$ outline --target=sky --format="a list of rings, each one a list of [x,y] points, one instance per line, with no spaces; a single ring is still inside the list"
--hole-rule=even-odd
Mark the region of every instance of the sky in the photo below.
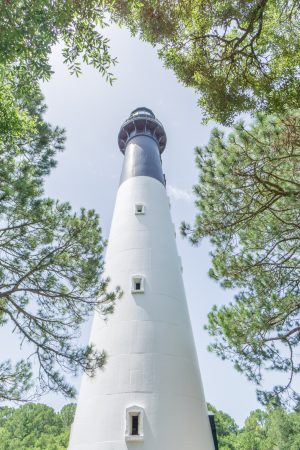
[[[50,81],[41,85],[48,107],[46,118],[50,123],[65,127],[67,136],[66,150],[58,156],[58,164],[46,181],[45,192],[47,196],[70,202],[75,210],[82,207],[95,209],[99,213],[104,236],[108,236],[123,158],[117,144],[117,138],[120,127],[132,110],[140,106],[145,106],[151,109],[164,126],[168,141],[163,157],[163,168],[166,175],[168,193],[171,201],[171,212],[177,231],[177,245],[182,260],[184,281],[206,399],[216,407],[228,413],[241,425],[251,410],[260,407],[256,400],[255,386],[235,371],[231,363],[222,361],[206,350],[210,340],[204,328],[208,312],[214,304],[221,305],[233,299],[233,292],[225,291],[207,275],[210,266],[209,243],[205,241],[199,247],[193,247],[179,235],[179,227],[182,220],[192,223],[196,211],[193,203],[192,188],[197,181],[197,172],[194,162],[194,147],[206,145],[212,128],[217,124],[202,125],[201,111],[197,105],[197,96],[194,91],[181,85],[171,71],[165,69],[156,54],[156,50],[149,45],[131,37],[127,30],[112,27],[106,33],[111,40],[111,55],[118,57],[118,64],[112,70],[117,79],[112,88],[94,69],[84,66],[82,75],[78,78],[70,75],[62,62],[60,45],[54,48],[51,59],[54,75]],[[48,394],[40,400],[59,410],[68,400],[57,394]],[[81,343],[87,343],[90,323],[86,323],[82,330]],[[10,349],[12,354],[17,354],[16,345],[13,336],[4,352]],[[79,376],[74,382],[78,389],[80,381]]]

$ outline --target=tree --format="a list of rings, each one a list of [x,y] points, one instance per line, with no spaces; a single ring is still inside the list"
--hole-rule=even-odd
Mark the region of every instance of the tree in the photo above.
[[[85,0],[81,2],[75,2],[71,0],[26,0],[16,2],[1,2],[0,9],[0,64],[14,71],[18,81],[23,80],[23,94],[27,94],[25,87],[31,86],[41,79],[49,79],[52,73],[49,58],[53,46],[61,41],[64,45],[62,52],[65,62],[72,73],[79,74],[81,61],[94,67],[110,82],[114,79],[108,69],[117,61],[110,56],[108,41],[98,30],[106,27],[105,16],[106,9],[105,2],[97,0]]]
[[[45,109],[42,99],[38,82],[50,78],[52,71],[49,61],[52,46],[59,42],[64,42],[63,57],[71,72],[78,75],[80,71],[80,60],[95,67],[110,83],[114,78],[108,69],[116,62],[109,54],[108,41],[98,30],[105,27],[105,7],[102,2],[91,0],[80,2],[55,0],[21,1],[15,2],[1,2],[0,9],[0,152],[1,157],[0,180],[0,325],[10,324],[21,340],[33,345],[33,355],[39,366],[37,395],[49,389],[62,392],[67,396],[74,396],[74,390],[64,379],[61,370],[75,374],[81,369],[91,375],[105,363],[105,353],[95,351],[90,345],[82,349],[75,344],[81,324],[95,308],[104,307],[106,312],[111,312],[117,292],[107,293],[107,280],[101,280],[103,269],[103,253],[105,242],[102,237],[98,215],[93,211],[81,210],[79,214],[74,214],[69,204],[43,198],[43,179],[55,165],[55,153],[63,149],[64,139],[63,131],[46,123],[42,116]],[[33,391],[31,361],[26,359],[18,362],[14,367],[9,360],[0,363],[0,400],[25,400]]]
[[[60,42],[64,43],[63,57],[71,72],[78,75],[81,71],[81,60],[93,66],[111,83],[115,79],[109,69],[117,62],[110,54],[109,41],[100,31],[108,26],[107,19],[126,25],[131,31],[158,48],[158,52],[167,67],[172,69],[183,84],[193,88],[200,94],[199,103],[207,120],[213,119],[224,124],[231,124],[237,113],[263,110],[278,113],[287,108],[297,108],[299,104],[299,32],[300,6],[296,0],[229,0],[221,2],[214,0],[209,3],[205,0],[175,1],[166,0],[116,1],[85,0],[80,2],[60,0],[30,0],[15,2],[2,2],[0,9],[0,65],[8,66],[17,74],[18,86],[24,95],[28,95],[28,88],[40,79],[49,79],[52,71],[49,61],[52,46]]]
[[[234,450],[270,450],[275,447],[270,447],[269,437],[267,429],[267,422],[270,418],[267,412],[258,409],[251,412],[249,416],[246,420],[244,426],[240,431],[233,439]]]
[[[23,342],[29,343],[33,349],[32,357],[38,362],[40,387],[36,394],[49,390],[60,391],[67,396],[74,396],[74,389],[64,379],[61,370],[75,374],[81,369],[91,375],[105,363],[105,353],[94,350],[92,346],[78,347],[76,341],[82,323],[94,309],[105,303],[106,312],[111,312],[117,292],[107,292],[107,280],[102,280],[104,241],[102,237],[98,215],[93,211],[81,210],[79,214],[73,213],[69,204],[43,197],[43,179],[55,164],[55,153],[63,149],[64,137],[63,130],[52,127],[43,120],[44,107],[41,94],[35,96],[30,103],[17,101],[10,83],[2,83],[0,91],[0,153],[1,157],[0,178],[0,325],[10,324]],[[13,367],[9,360],[0,364],[0,400],[27,400],[32,384],[32,373],[30,360],[22,360]]]
[[[292,111],[279,116],[257,115],[256,120],[249,128],[242,121],[235,126],[233,131],[226,139],[222,132],[215,129],[207,146],[196,150],[196,163],[200,173],[199,181],[195,188],[197,215],[193,227],[183,223],[182,231],[196,245],[205,237],[210,238],[213,248],[210,276],[221,283],[224,288],[234,288],[239,291],[232,302],[220,307],[214,306],[209,315],[208,331],[215,341],[209,348],[222,358],[231,360],[237,370],[242,371],[251,381],[262,384],[265,369],[288,374],[286,384],[275,386],[271,392],[258,390],[259,399],[265,404],[271,400],[277,404],[285,400],[298,401],[299,396],[293,389],[293,377],[299,373],[300,367],[296,351],[300,340],[300,319],[299,315],[300,301],[300,238],[299,217],[300,182],[299,175],[300,151],[300,111]]]
[[[68,443],[70,430],[70,426],[73,420],[75,409],[75,405],[67,405],[58,413],[48,406],[41,404],[28,403],[16,409],[12,408],[0,408],[0,450],[66,450]],[[68,410],[69,419],[65,423],[63,419],[66,410]]]
[[[72,425],[74,418],[76,408],[76,404],[72,403],[65,405],[61,410],[59,414],[61,420],[64,427],[69,427]]]
[[[276,408],[269,413],[269,417],[267,423],[268,444],[270,449],[276,447],[281,450],[296,450],[300,448],[300,416],[299,412],[293,412],[289,413],[283,409],[279,408]]]
[[[265,410],[258,409],[251,412],[245,421],[243,427],[239,429],[232,418],[227,414],[219,410],[208,404],[208,408],[214,413],[215,417],[219,448],[221,450],[298,450],[300,441],[300,416],[299,412],[289,412],[282,408],[275,408],[270,406]]]
[[[242,429],[236,434],[231,436],[234,450],[298,450],[300,441],[300,415],[296,412],[288,412],[281,408],[268,408],[266,411],[258,410],[251,412]]]
[[[0,408],[0,450],[66,450],[68,445],[70,431],[70,427],[73,421],[75,410],[75,404],[65,405],[60,412],[56,412],[48,406],[41,404],[28,403],[16,409],[5,407]],[[288,412],[281,408],[269,408],[264,411],[259,409],[251,412],[240,430],[234,420],[227,414],[208,404],[209,410],[214,412],[218,436],[219,450],[299,450],[300,422],[300,412]]]
[[[212,405],[207,403],[208,411],[213,413],[216,427],[218,443],[220,450],[236,450],[232,442],[232,437],[236,435],[238,431],[238,427],[233,418],[226,413],[222,411],[218,410]]]
[[[299,60],[300,41],[299,36],[300,6],[298,0],[234,0],[218,1],[195,0],[185,1],[156,0],[128,1],[119,0],[112,3],[111,9],[114,19],[129,26],[133,34],[138,34],[143,39],[158,47],[158,52],[167,67],[172,69],[183,84],[193,88],[200,94],[199,103],[207,119],[211,119],[224,124],[230,124],[238,113],[264,110],[270,113],[280,113],[286,108],[298,108],[300,99]]]

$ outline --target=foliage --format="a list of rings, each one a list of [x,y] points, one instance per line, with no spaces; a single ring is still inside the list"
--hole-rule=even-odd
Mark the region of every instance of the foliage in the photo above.
[[[6,1],[0,3],[0,66],[10,67],[15,72],[18,82],[23,81],[23,94],[26,94],[25,86],[30,86],[40,79],[46,80],[50,78],[52,71],[49,61],[51,49],[55,44],[60,43],[64,45],[62,52],[64,59],[71,73],[79,74],[81,70],[81,59],[95,68],[112,83],[113,77],[109,70],[111,65],[115,64],[116,60],[110,56],[108,39],[103,36],[99,31],[107,26],[105,19],[105,9],[104,2],[97,0],[74,1],[70,0],[21,0],[16,2]]]
[[[61,410],[59,414],[61,420],[64,427],[70,427],[72,424],[74,419],[75,409],[76,411],[76,406],[74,403],[70,403],[70,404],[65,405]]]
[[[109,40],[101,33],[108,25],[109,16],[114,22],[126,25],[131,31],[158,48],[159,54],[166,66],[174,71],[180,81],[200,94],[199,103],[207,119],[212,119],[225,124],[230,124],[236,115],[242,112],[265,110],[269,112],[280,112],[286,108],[297,108],[299,104],[299,27],[300,11],[299,2],[295,0],[236,0],[232,1],[182,0],[129,0],[86,0],[82,1],[62,0],[22,0],[17,2],[2,2],[0,6],[0,66],[10,67],[15,77],[15,85],[25,96],[29,94],[28,88],[34,88],[37,80],[50,78],[52,70],[49,60],[51,49],[55,44],[62,43],[63,58],[71,73],[80,74],[82,61],[93,66],[112,84],[114,77],[110,70],[117,60],[110,55]]]
[[[246,420],[243,428],[236,434],[231,436],[231,440],[234,450],[298,450],[300,442],[300,416],[299,412],[289,412],[280,408],[270,409],[266,411],[258,410],[251,412],[249,416]],[[226,449],[221,446],[221,450]]]
[[[167,67],[173,69],[178,78],[184,85],[194,88],[200,95],[199,103],[207,119],[211,119],[224,124],[230,124],[235,116],[242,112],[265,111],[281,113],[285,108],[299,108],[300,93],[299,64],[300,41],[299,36],[300,4],[298,0],[188,0],[150,0],[132,1],[117,0],[112,3],[112,13],[115,19],[129,26],[133,34],[138,34],[145,40],[158,47],[160,56]]]
[[[108,41],[98,30],[107,26],[104,19],[105,9],[103,2],[94,0],[79,2],[60,0],[21,0],[16,2],[1,2],[0,7],[0,176],[0,325],[9,324],[21,339],[21,345],[28,342],[33,348],[31,359],[21,360],[14,365],[8,360],[0,363],[0,400],[24,400],[48,390],[60,391],[67,396],[74,396],[74,390],[64,379],[62,371],[76,374],[80,369],[91,375],[105,363],[105,353],[96,351],[90,346],[79,348],[76,343],[81,324],[94,308],[99,308],[104,301],[106,312],[111,312],[117,292],[107,293],[107,280],[102,280],[104,243],[97,213],[82,209],[79,214],[73,213],[69,204],[43,198],[43,180],[55,165],[55,154],[64,148],[64,130],[48,125],[43,118],[45,108],[38,84],[39,80],[48,80],[52,72],[49,59],[53,45],[62,43],[64,60],[71,73],[80,74],[80,60],[95,67],[110,83],[114,79],[109,70],[116,60],[110,57]],[[38,380],[35,393],[32,389],[33,385],[31,361],[33,357],[39,367]]]
[[[94,308],[105,302],[107,312],[111,312],[116,293],[106,293],[107,280],[102,280],[104,243],[97,213],[82,209],[79,214],[73,213],[69,204],[43,197],[43,178],[55,165],[55,153],[63,149],[64,131],[51,126],[43,120],[44,107],[41,95],[36,89],[34,98],[22,102],[16,97],[11,84],[3,82],[0,87],[0,155],[1,159],[0,176],[0,325],[10,324],[23,342],[33,345],[33,354],[39,366],[40,393],[49,389],[59,391],[68,396],[74,395],[74,391],[61,374],[59,368],[76,375],[79,369],[91,375],[105,363],[105,354],[94,350],[91,346],[80,348],[75,344],[81,325]],[[0,364],[0,400],[9,399],[17,400],[26,399],[31,387],[32,372],[30,361],[24,360],[13,366],[9,360]]]
[[[210,411],[214,412],[218,438],[219,450],[298,450],[300,442],[300,412],[289,412],[282,408],[274,408],[269,406],[266,410],[258,410],[252,411],[246,420],[243,427],[239,429],[232,418],[227,414],[218,410],[210,405],[208,405]]]
[[[269,408],[265,411],[261,410],[252,411],[240,430],[233,419],[227,414],[208,404],[208,410],[214,413],[219,445],[219,450],[298,450],[300,442],[300,412],[288,412],[281,408]],[[75,404],[65,405],[60,412],[55,413],[53,409],[45,405],[29,403],[16,409],[5,407],[0,408],[0,450],[63,450],[67,449],[71,425],[73,421],[75,410]]]
[[[235,449],[243,450],[260,449],[270,449],[273,447],[269,447],[268,437],[267,424],[268,419],[272,421],[272,413],[269,417],[265,411],[258,410],[251,412],[249,416],[246,420],[243,428],[238,435],[233,438],[233,444]]]
[[[214,414],[214,417],[217,434],[219,449],[222,450],[234,450],[234,446],[232,444],[232,436],[236,435],[238,431],[238,427],[233,418],[226,413],[222,411],[216,409],[215,407],[208,403],[207,405],[208,411]]]
[[[29,403],[16,409],[4,407],[0,409],[0,450],[66,450],[68,443],[71,423],[72,423],[75,411],[75,404],[65,405],[58,414],[51,408],[42,404],[37,404]],[[67,411],[68,421],[64,420],[66,416]]]
[[[289,400],[297,400],[298,396],[292,389],[293,376],[299,372],[300,367],[296,352],[300,339],[299,297],[300,263],[299,205],[300,191],[299,165],[300,161],[300,112],[291,111],[283,115],[275,116],[258,115],[255,122],[248,128],[241,121],[227,138],[219,130],[214,130],[207,147],[196,149],[196,162],[200,172],[199,183],[195,186],[196,204],[198,211],[193,228],[183,223],[183,233],[189,236],[192,243],[199,243],[203,237],[209,237],[213,245],[211,277],[219,281],[224,288],[237,288],[239,292],[231,303],[220,307],[214,306],[209,315],[208,332],[216,339],[209,349],[221,357],[233,361],[237,370],[244,372],[249,379],[260,384],[263,378],[263,368],[288,374],[286,385],[276,385],[272,392],[258,391],[260,400],[267,404],[271,396],[276,403],[281,403],[286,392]]]

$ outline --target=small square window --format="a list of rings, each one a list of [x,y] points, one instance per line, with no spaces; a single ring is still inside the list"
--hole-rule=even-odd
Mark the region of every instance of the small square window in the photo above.
[[[144,292],[144,280],[142,276],[135,276],[132,278],[132,282],[131,291],[134,293],[140,293]]]
[[[144,440],[143,417],[144,413],[143,409],[139,406],[133,406],[126,409],[126,424],[125,437],[126,441],[137,442],[143,442]]]
[[[137,203],[139,204],[135,204],[135,214],[138,215],[145,214],[145,205],[141,203]]]

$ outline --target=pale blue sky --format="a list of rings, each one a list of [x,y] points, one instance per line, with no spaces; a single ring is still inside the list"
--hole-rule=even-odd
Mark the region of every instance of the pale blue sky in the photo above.
[[[132,110],[139,106],[149,107],[163,124],[167,134],[168,142],[163,158],[163,166],[171,199],[171,212],[177,231],[182,220],[193,222],[195,210],[190,192],[198,177],[194,162],[194,146],[206,144],[214,124],[201,125],[201,112],[197,105],[197,96],[193,91],[179,84],[171,71],[167,71],[151,46],[131,37],[127,31],[113,28],[107,33],[111,40],[111,53],[118,58],[119,63],[113,70],[117,78],[113,88],[109,86],[94,69],[85,67],[81,77],[70,76],[62,62],[59,46],[53,50],[52,62],[55,73],[50,81],[42,86],[48,108],[47,121],[66,128],[67,134],[66,150],[58,157],[58,165],[46,182],[46,194],[64,201],[69,201],[76,210],[81,207],[94,208],[100,215],[104,236],[108,235],[123,157],[117,147],[117,137],[120,126]],[[206,400],[233,416],[241,424],[250,411],[259,406],[256,400],[255,387],[247,381],[245,377],[235,371],[230,363],[221,361],[215,355],[207,353],[209,338],[203,329],[207,314],[213,304],[221,304],[232,299],[232,293],[223,291],[207,274],[210,264],[208,242],[196,248],[192,246],[177,233],[177,243],[182,260],[185,286],[205,392]],[[61,395],[49,394],[40,400],[59,409],[66,401]],[[7,350],[16,353],[13,337],[10,347],[0,350],[0,357],[9,357]],[[89,325],[83,328],[82,343],[88,340]],[[74,382],[79,386],[79,378]]]

